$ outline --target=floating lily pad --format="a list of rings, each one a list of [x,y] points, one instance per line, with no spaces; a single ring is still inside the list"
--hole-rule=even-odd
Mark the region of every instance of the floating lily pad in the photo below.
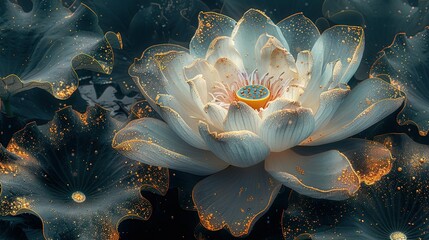
[[[1,215],[18,215],[22,213],[30,213],[42,218],[44,235],[48,239],[119,239],[117,228],[120,222],[128,218],[136,218],[146,220],[150,217],[152,211],[151,204],[141,194],[140,190],[147,190],[164,195],[168,188],[168,170],[149,166],[124,158],[111,147],[111,140],[120,126],[119,122],[110,118],[107,111],[99,107],[88,108],[87,113],[79,114],[70,108],[66,108],[58,112],[54,119],[46,125],[37,127],[34,123],[28,124],[25,128],[14,135],[7,148],[1,150],[2,161],[0,178],[2,199],[0,207]]]
[[[113,67],[113,47],[121,47],[120,36],[111,32],[105,34],[97,24],[97,16],[87,7],[81,4],[74,13],[62,5],[60,1],[50,0],[34,0],[32,9],[26,13],[18,4],[7,1],[0,1],[0,96],[3,100],[19,92],[36,87],[44,89],[59,99],[65,99],[71,96],[78,86],[77,70],[84,69],[109,74]]]

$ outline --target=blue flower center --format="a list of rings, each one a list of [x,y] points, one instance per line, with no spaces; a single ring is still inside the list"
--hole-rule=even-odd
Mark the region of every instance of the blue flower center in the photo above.
[[[265,106],[268,101],[270,96],[270,92],[269,89],[261,85],[248,85],[239,89],[236,93],[237,100],[241,101],[247,104],[253,108],[258,110],[259,109],[265,107]]]

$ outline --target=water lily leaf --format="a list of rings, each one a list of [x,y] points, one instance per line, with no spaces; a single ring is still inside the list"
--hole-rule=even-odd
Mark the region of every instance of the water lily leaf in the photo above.
[[[71,96],[78,86],[77,70],[84,69],[107,74],[111,73],[113,66],[113,47],[121,47],[120,35],[110,32],[105,34],[97,24],[97,16],[86,5],[80,5],[74,13],[62,5],[60,1],[50,0],[34,0],[32,9],[26,13],[20,5],[7,1],[1,1],[0,7],[0,97],[5,98],[22,91],[36,87],[44,89],[59,99],[65,99]]]
[[[0,177],[2,200],[0,204],[0,215],[18,215],[22,213],[30,213],[40,217],[43,223],[43,233],[46,239],[119,239],[118,226],[124,219],[133,218],[147,220],[153,211],[150,202],[141,196],[141,189],[161,194],[165,194],[168,188],[168,169],[153,167],[139,163],[123,157],[111,147],[111,142],[115,132],[119,130],[121,124],[109,117],[109,112],[97,106],[88,109],[86,113],[81,114],[74,111],[69,107],[59,111],[51,122],[42,126],[37,126],[33,123],[28,124],[24,129],[16,133],[10,141],[6,149],[1,148]]]

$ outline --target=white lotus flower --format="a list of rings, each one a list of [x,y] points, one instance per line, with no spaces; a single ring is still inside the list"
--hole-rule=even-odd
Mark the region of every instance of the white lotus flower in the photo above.
[[[268,208],[278,191],[281,183],[303,194],[319,198],[344,199],[358,190],[360,182],[372,183],[390,170],[390,153],[384,146],[368,141],[349,141],[344,144],[329,144],[350,137],[362,131],[394,111],[402,104],[403,98],[400,92],[387,83],[377,78],[365,80],[352,90],[346,85],[357,69],[363,53],[364,35],[362,27],[336,26],[326,30],[321,35],[313,23],[301,14],[294,14],[275,25],[262,11],[251,9],[237,22],[226,16],[216,13],[201,13],[199,27],[190,44],[190,50],[174,45],[158,45],[148,48],[130,68],[129,72],[152,107],[158,112],[165,122],[149,118],[139,119],[130,123],[115,136],[113,146],[127,157],[152,165],[165,167],[200,175],[216,173],[231,165],[228,169],[205,179],[194,188],[193,196],[203,225],[214,230],[227,226],[233,235],[239,236],[247,233],[255,219]],[[312,146],[328,144],[318,147],[295,147],[299,145]]]

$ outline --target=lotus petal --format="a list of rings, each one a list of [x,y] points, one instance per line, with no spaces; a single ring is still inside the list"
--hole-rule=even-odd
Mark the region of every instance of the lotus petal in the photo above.
[[[270,154],[270,149],[259,136],[252,132],[246,130],[223,132],[219,133],[210,131],[207,123],[200,122],[199,127],[200,133],[210,150],[218,157],[224,161],[234,166],[243,167],[247,167],[252,166],[264,160]]]
[[[326,126],[312,133],[312,135],[301,144],[306,145],[320,145],[341,140],[354,135],[366,129],[393,112],[401,106],[404,98],[401,92],[381,79],[373,78],[364,81],[356,86],[337,109],[334,115]]]
[[[301,13],[296,13],[280,21],[277,25],[281,30],[290,48],[291,54],[296,58],[299,52],[306,50],[311,50],[313,46],[317,40],[319,38],[320,34],[318,29],[312,21],[306,17]]]
[[[278,39],[287,51],[289,47],[279,28],[272,22],[270,18],[261,11],[254,9],[249,9],[238,22],[233,31],[231,36],[235,43],[237,49],[243,58],[244,66],[248,73],[252,72],[256,69],[257,57],[255,54],[255,47],[259,37],[263,34],[268,34]]]
[[[296,191],[301,194],[315,198],[321,198],[335,200],[342,200],[348,198],[358,190],[360,185],[358,176],[349,161],[343,154],[338,151],[332,150],[321,152],[315,152],[308,148],[304,151],[289,150],[278,153],[271,153],[265,163],[265,169],[276,179],[286,186]]]
[[[198,58],[203,58],[205,57],[210,45],[214,39],[220,36],[230,36],[234,28],[236,21],[229,17],[218,13],[212,12],[201,12],[198,17],[199,21],[198,28],[195,34],[190,43],[190,50],[191,54]]]
[[[132,121],[128,124],[116,134],[112,144],[115,149],[128,158],[154,166],[165,167],[198,175],[206,175],[214,173],[227,167],[227,164],[222,161],[208,151],[197,149],[187,144],[169,128],[169,126],[160,120],[149,118],[143,118]]]
[[[208,177],[199,182],[194,188],[193,193],[193,199],[197,209],[201,224],[209,230],[214,231],[224,228],[228,229],[234,237],[244,236],[248,234],[256,221],[268,210],[280,189],[280,184],[267,173],[263,170],[263,165],[259,164],[248,168],[242,168],[230,167],[218,173]]]
[[[274,152],[279,152],[295,146],[308,137],[313,132],[315,124],[313,115],[311,110],[307,108],[298,107],[295,109],[286,109],[277,111],[266,117],[261,124],[260,131],[260,136],[270,148]]]

